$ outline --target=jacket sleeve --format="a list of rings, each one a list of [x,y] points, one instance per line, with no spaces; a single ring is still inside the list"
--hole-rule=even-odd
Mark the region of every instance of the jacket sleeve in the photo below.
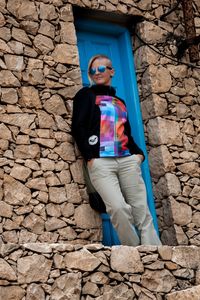
[[[91,116],[91,110],[92,104],[91,97],[88,91],[88,88],[83,88],[75,95],[73,103],[72,127],[72,131],[71,131],[73,136],[82,155],[86,161],[92,158],[92,152],[90,146],[88,142],[88,137],[89,133],[88,132],[89,124]]]

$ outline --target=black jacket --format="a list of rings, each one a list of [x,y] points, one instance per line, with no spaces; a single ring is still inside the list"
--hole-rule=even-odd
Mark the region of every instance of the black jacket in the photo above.
[[[101,113],[98,105],[95,104],[96,99],[96,95],[107,95],[114,96],[119,99],[125,104],[124,101],[115,95],[115,90],[112,86],[98,85],[94,85],[90,87],[85,87],[78,91],[74,98],[73,108],[72,125],[72,134],[83,157],[87,161],[93,158],[99,158],[100,136],[100,127]],[[125,133],[128,138],[128,144],[127,146],[131,154],[140,154],[144,155],[143,151],[137,146],[133,139],[131,135],[131,130],[130,125],[128,119],[124,126]],[[89,143],[89,139],[96,136],[98,137],[98,142],[93,145]]]

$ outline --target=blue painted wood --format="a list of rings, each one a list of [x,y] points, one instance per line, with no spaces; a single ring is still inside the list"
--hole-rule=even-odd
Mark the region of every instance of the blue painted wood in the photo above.
[[[82,74],[83,85],[90,85],[87,76],[87,67],[89,60],[92,56],[100,53],[107,55],[111,58],[115,72],[115,76],[113,77],[112,84],[117,90],[117,95],[122,98],[125,99],[128,110],[132,133],[136,142],[143,150],[146,157],[145,161],[142,165],[142,173],[147,189],[147,197],[148,203],[153,219],[155,227],[158,233],[157,218],[154,203],[150,173],[148,163],[147,151],[146,151],[144,131],[137,85],[136,75],[135,71],[130,33],[125,27],[105,22],[100,22],[92,20],[78,20],[76,23],[77,36],[81,70]],[[109,223],[109,217],[106,213],[102,215],[103,225],[103,242],[105,245],[118,244],[119,241],[115,231]],[[107,230],[109,225],[112,229]],[[114,239],[112,233],[113,231]]]
[[[115,67],[117,71],[113,79],[112,84],[117,90],[117,93],[121,94],[121,97],[125,96],[123,92],[124,92],[122,70],[117,68],[120,64],[119,58],[120,56],[119,50],[118,39],[115,37],[103,35],[99,33],[98,34],[89,32],[84,32],[78,31],[77,38],[78,36],[78,45],[80,58],[80,62],[82,74],[83,85],[89,85],[89,81],[87,77],[87,68],[89,60],[93,55],[100,54],[104,54],[110,57],[113,62],[114,69]]]

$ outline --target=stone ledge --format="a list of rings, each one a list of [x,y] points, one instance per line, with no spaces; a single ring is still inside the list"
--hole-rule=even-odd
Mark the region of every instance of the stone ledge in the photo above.
[[[83,299],[87,300],[94,298],[101,300],[105,297],[109,299],[136,299],[140,298],[157,299],[157,296],[164,297],[168,300],[180,300],[183,294],[185,300],[190,299],[194,300],[199,298],[191,298],[191,295],[196,296],[200,290],[200,248],[193,246],[178,246],[174,247],[168,246],[141,246],[135,247],[121,246],[105,247],[101,244],[96,244],[80,245],[52,243],[53,244],[43,243],[9,244],[0,243],[0,299],[4,299],[11,300],[14,294],[16,300],[31,300],[33,295],[36,299],[44,300],[49,299],[54,300],[58,300],[62,297],[70,297],[70,299]]]

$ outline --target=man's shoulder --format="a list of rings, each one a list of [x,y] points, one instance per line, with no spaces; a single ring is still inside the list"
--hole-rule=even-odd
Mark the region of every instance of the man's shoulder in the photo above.
[[[89,86],[84,86],[86,87],[83,87],[76,93],[75,98],[82,96],[87,95],[91,93],[91,90]]]

